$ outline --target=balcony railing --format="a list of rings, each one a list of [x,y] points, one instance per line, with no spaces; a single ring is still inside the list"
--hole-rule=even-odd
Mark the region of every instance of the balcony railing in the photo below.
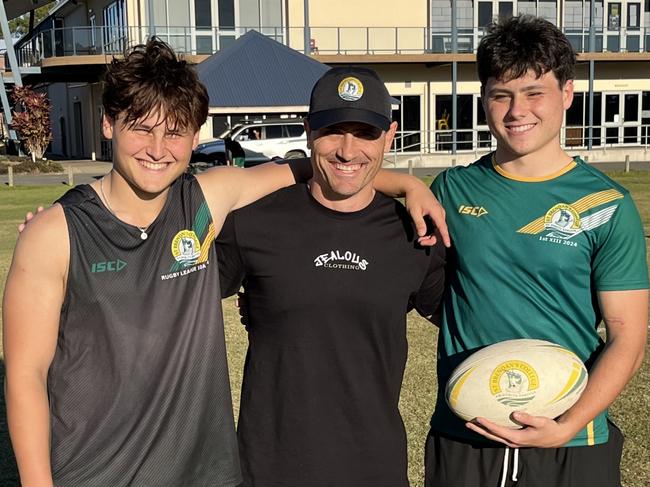
[[[275,27],[244,27],[201,29],[190,27],[100,27],[55,28],[37,33],[31,39],[23,40],[17,54],[20,66],[38,65],[44,58],[99,54],[103,55],[121,53],[127,45],[144,42],[151,33],[166,41],[179,52],[187,54],[211,54],[228,46],[237,38],[251,30],[256,30],[298,51],[305,51],[303,28]],[[306,51],[315,54],[337,54],[341,55],[368,54],[424,54],[453,52],[453,42],[451,30],[419,27],[310,27],[310,43]],[[595,52],[639,52],[650,51],[650,27],[612,31],[598,30],[595,35]],[[484,33],[484,28],[459,29],[456,38],[456,52],[461,53],[473,53]],[[578,52],[589,52],[589,30],[565,29],[565,33]]]
[[[390,153],[397,155],[402,153],[419,154],[451,154],[454,147],[453,130],[417,130],[415,131],[397,131]],[[619,147],[634,147],[646,149],[650,149],[650,125],[641,125],[611,127],[603,126],[594,126],[591,137],[593,148],[605,149]],[[456,151],[461,152],[487,151],[496,149],[496,141],[487,128],[476,128],[472,129],[456,129]],[[587,148],[589,144],[589,126],[572,126],[563,128],[561,132],[561,145],[568,151]]]

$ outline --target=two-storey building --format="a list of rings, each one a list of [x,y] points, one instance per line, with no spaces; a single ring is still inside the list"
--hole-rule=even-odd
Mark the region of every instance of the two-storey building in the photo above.
[[[228,46],[251,29],[329,65],[365,64],[379,71],[391,93],[400,102],[394,113],[402,131],[396,142],[397,152],[458,152],[486,150],[493,146],[480,101],[480,87],[475,70],[475,50],[487,24],[502,16],[529,14],[540,16],[556,24],[566,33],[579,54],[575,101],[566,115],[563,143],[573,149],[625,146],[646,147],[650,145],[650,0],[564,0],[401,0],[146,0],[65,0],[56,5],[50,16],[19,42],[18,60],[25,66],[41,66],[40,75],[27,75],[26,82],[46,82],[53,106],[54,141],[51,148],[55,153],[84,157],[108,154],[99,130],[101,108],[99,79],[108,59],[129,44],[143,41],[150,35],[157,35],[188,56],[189,62],[198,62]],[[203,139],[216,135],[209,124],[202,132]],[[251,72],[250,76],[263,77],[264,72]],[[244,115],[240,113],[227,116],[233,120]]]

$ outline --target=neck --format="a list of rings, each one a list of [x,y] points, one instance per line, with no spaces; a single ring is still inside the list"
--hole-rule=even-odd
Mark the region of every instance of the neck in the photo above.
[[[376,192],[372,187],[368,186],[364,188],[359,192],[349,196],[345,195],[340,195],[335,193],[314,179],[309,182],[310,192],[314,199],[327,208],[340,212],[347,213],[358,211],[367,207],[372,201]]]
[[[530,178],[543,178],[558,172],[565,167],[572,161],[572,157],[562,150],[558,143],[556,147],[533,153],[524,155],[516,155],[497,147],[494,157],[494,162],[504,171],[515,176]]]
[[[113,170],[101,180],[93,183],[93,187],[101,196],[105,205],[117,218],[126,223],[141,228],[146,228],[154,221],[164,206],[169,188],[158,194],[151,194],[143,192],[134,187],[118,172]]]

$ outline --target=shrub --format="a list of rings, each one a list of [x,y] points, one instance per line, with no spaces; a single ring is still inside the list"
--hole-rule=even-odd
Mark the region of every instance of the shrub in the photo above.
[[[13,99],[21,110],[14,111],[12,126],[15,129],[22,140],[27,150],[32,156],[32,160],[41,159],[52,137],[50,118],[50,104],[45,93],[38,93],[27,87],[15,87],[13,91]]]
[[[24,174],[59,173],[63,173],[63,166],[56,162],[52,162],[41,160],[32,161],[28,159],[18,164],[12,164],[14,174]],[[9,164],[0,161],[0,174],[4,175],[8,173]]]

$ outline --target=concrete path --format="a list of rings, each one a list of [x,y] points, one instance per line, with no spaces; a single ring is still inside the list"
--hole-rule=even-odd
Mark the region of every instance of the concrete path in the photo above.
[[[27,185],[55,185],[59,184],[68,185],[70,182],[70,172],[72,173],[72,184],[87,184],[101,177],[109,172],[112,167],[112,163],[100,161],[82,160],[72,160],[68,161],[55,161],[63,166],[65,172],[58,174],[40,174],[36,175],[26,174],[13,174],[14,185],[26,186]],[[0,175],[0,185],[8,186],[8,175]]]
[[[99,161],[83,160],[76,160],[72,161],[58,161],[64,168],[64,172],[60,174],[41,174],[37,175],[19,174],[14,174],[14,185],[24,186],[29,185],[55,185],[60,184],[65,185],[69,184],[69,170],[72,171],[73,184],[85,184],[90,183],[108,173],[112,167],[112,163]],[[446,169],[446,167],[415,167],[411,170],[416,177],[434,177],[439,173]],[[623,171],[625,167],[625,162],[598,162],[593,165],[603,171]],[[650,170],[650,161],[632,161],[629,166],[633,170]],[[8,186],[8,175],[0,175],[0,185]],[[393,170],[405,173],[408,169],[401,167]],[[385,164],[386,169],[393,169],[390,164]]]

